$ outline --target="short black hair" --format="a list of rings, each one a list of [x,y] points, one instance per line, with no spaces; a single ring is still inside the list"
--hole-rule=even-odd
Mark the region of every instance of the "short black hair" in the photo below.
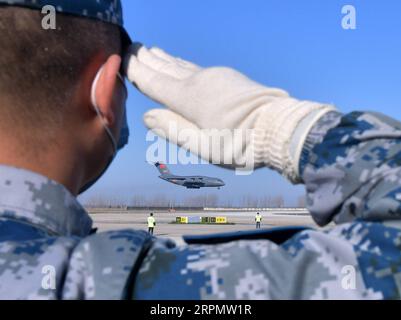
[[[68,106],[71,105],[78,82],[83,71],[100,51],[107,55],[116,54],[121,54],[121,32],[118,26],[95,20],[58,13],[56,20],[56,30],[46,30],[42,28],[42,22],[43,16],[39,10],[10,6],[0,6],[0,41],[1,45],[0,58],[0,127],[3,121],[9,123],[20,123],[26,128],[30,126],[42,128],[53,124],[59,125]]]

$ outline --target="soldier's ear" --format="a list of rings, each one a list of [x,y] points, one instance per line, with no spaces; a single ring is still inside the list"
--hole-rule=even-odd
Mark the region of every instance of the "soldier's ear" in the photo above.
[[[121,65],[121,57],[118,55],[111,55],[107,60],[103,66],[97,82],[94,94],[96,99],[97,106],[103,115],[107,125],[111,127],[114,123],[116,118],[115,113],[113,102],[113,96],[117,85],[118,77],[118,73],[120,69]]]

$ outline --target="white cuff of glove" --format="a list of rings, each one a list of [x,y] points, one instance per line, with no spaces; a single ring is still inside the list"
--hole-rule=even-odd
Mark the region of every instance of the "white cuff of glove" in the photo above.
[[[326,105],[308,101],[301,101],[291,98],[279,98],[269,104],[265,112],[262,112],[255,126],[254,141],[254,154],[256,163],[261,162],[265,163],[268,167],[279,172],[293,183],[300,183],[299,165],[302,149],[308,134],[316,122],[324,115],[329,112],[336,110],[334,106]],[[303,127],[296,137],[294,136],[300,123],[311,115],[313,115]],[[290,149],[290,144],[296,139],[296,146],[295,150]]]

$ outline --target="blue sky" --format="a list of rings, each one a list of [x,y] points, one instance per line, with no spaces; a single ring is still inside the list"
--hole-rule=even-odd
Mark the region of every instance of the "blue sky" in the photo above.
[[[401,120],[401,18],[401,0],[362,0],[358,1],[320,0],[251,0],[245,1],[223,0],[151,0],[123,0],[126,26],[133,39],[149,46],[158,46],[172,54],[194,62],[205,67],[219,65],[233,67],[250,77],[266,85],[284,88],[297,98],[334,103],[343,113],[355,110],[376,110]],[[228,184],[221,190],[188,190],[167,183],[157,178],[158,174],[155,168],[146,163],[145,155],[150,143],[145,141],[146,129],[143,124],[142,114],[158,105],[145,97],[131,86],[129,90],[128,112],[131,135],[129,146],[121,152],[105,176],[89,191],[83,196],[82,201],[97,197],[128,201],[135,195],[147,196],[162,195],[172,199],[180,199],[201,194],[217,194],[222,201],[235,201],[251,194],[259,197],[284,195],[288,205],[296,205],[296,199],[304,193],[303,186],[293,186],[277,174],[266,169],[259,170],[250,176],[238,177],[233,172],[210,165],[171,165],[170,169],[177,174],[197,174],[220,177]],[[344,30],[341,25],[342,17],[341,8],[349,3],[356,8],[357,30]]]

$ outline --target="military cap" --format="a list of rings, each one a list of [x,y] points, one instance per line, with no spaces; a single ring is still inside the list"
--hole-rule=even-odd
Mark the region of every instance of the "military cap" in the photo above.
[[[121,28],[123,39],[126,45],[130,44],[132,42],[128,34],[124,28],[123,15],[121,0],[0,0],[0,6],[18,6],[28,8],[41,10],[44,6],[49,5],[53,6],[59,14],[68,14],[86,18],[94,19],[119,26]]]

